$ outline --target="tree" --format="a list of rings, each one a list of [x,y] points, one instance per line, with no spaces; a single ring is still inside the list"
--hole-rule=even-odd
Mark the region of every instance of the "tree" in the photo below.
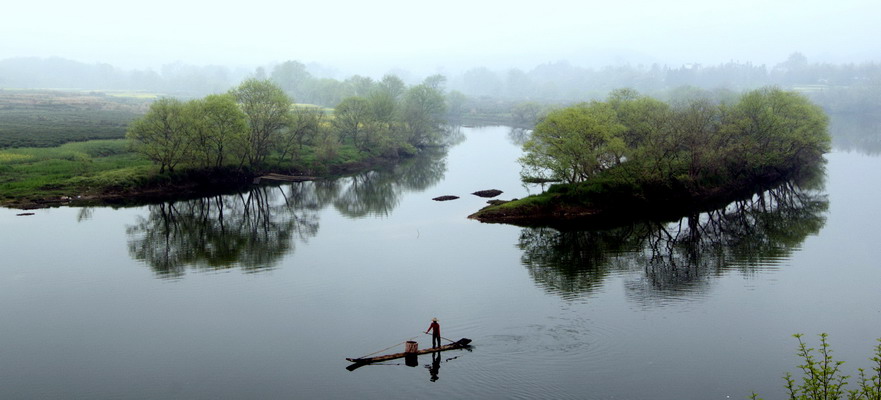
[[[312,102],[319,105],[330,107],[334,106],[340,102],[346,97],[344,84],[334,79],[324,78],[310,81],[308,85],[308,91]]]
[[[402,80],[398,76],[389,74],[384,76],[380,82],[376,85],[376,89],[387,94],[396,101],[399,101],[406,90],[406,86]]]
[[[763,88],[746,93],[738,103],[725,109],[721,128],[732,144],[727,154],[729,164],[741,171],[756,175],[773,170],[779,171],[795,169],[821,161],[823,154],[829,151],[830,139],[827,128],[828,118],[819,106],[814,105],[802,95],[792,92],[786,92],[776,88]]]
[[[383,90],[374,90],[367,99],[369,111],[369,119],[366,121],[364,130],[368,139],[365,144],[369,146],[374,153],[387,155],[391,156],[396,154],[405,140],[402,136],[404,136],[397,119],[399,103],[391,93]]]
[[[617,119],[615,112],[607,103],[591,102],[553,111],[537,124],[530,139],[524,145],[525,155],[519,159],[525,170],[524,177],[561,179],[569,183],[582,182],[611,167],[621,163],[625,145],[621,135],[626,129]]]
[[[405,94],[401,110],[401,121],[406,126],[408,137],[406,142],[416,147],[423,147],[436,142],[441,131],[441,126],[443,122],[443,116],[446,110],[445,100],[441,91],[426,85],[422,84],[411,87]]]
[[[350,91],[350,96],[366,97],[373,89],[375,84],[371,77],[366,77],[358,75],[355,75],[343,81]]]
[[[269,80],[248,79],[230,92],[234,97],[248,119],[249,131],[247,137],[247,159],[252,166],[262,163],[273,149],[278,139],[282,129],[286,128],[288,121],[288,114],[293,101],[285,94],[283,90]]]
[[[538,121],[543,109],[539,103],[533,102],[522,102],[512,106],[511,113],[515,123],[524,126],[532,126]]]
[[[231,157],[237,157],[240,161],[246,155],[240,150],[246,146],[246,138],[248,131],[247,117],[237,105],[233,96],[229,94],[217,94],[207,96],[203,99],[189,102],[190,120],[194,125],[194,152],[203,167],[223,167]]]
[[[461,92],[453,90],[447,94],[446,99],[447,118],[458,121],[462,118],[467,111],[466,104],[468,100],[467,96]]]
[[[311,74],[306,70],[306,66],[300,62],[289,60],[273,68],[271,75],[271,80],[284,90],[290,96],[299,98],[305,96],[308,84],[312,79]]]
[[[167,167],[170,172],[180,163],[186,160],[193,139],[188,135],[184,104],[178,100],[170,98],[161,98],[150,105],[148,112],[144,116],[133,121],[125,135],[131,142],[134,150],[160,165],[160,173],[164,172]]]
[[[503,91],[503,83],[497,74],[484,67],[467,70],[462,76],[462,87],[467,88],[466,94],[472,96],[483,96],[498,97]]]
[[[627,129],[622,133],[622,137],[629,148],[635,149],[648,141],[668,124],[671,109],[668,104],[650,97],[640,95],[636,92],[628,89],[623,89],[611,92],[607,102],[615,111],[618,119]]]
[[[293,159],[295,152],[302,152],[304,145],[308,142],[312,142],[318,135],[325,116],[324,110],[318,107],[310,106],[296,106],[290,111],[289,122],[289,127],[282,133],[279,148],[281,154],[279,159],[284,160],[288,155]]]
[[[440,74],[435,74],[430,76],[429,76],[424,79],[422,84],[428,87],[438,91],[443,91],[447,78]]]
[[[350,97],[343,100],[334,110],[334,118],[333,122],[341,138],[350,140],[355,146],[362,150],[366,148],[366,125],[371,118],[371,112],[369,102],[364,97]]]
[[[632,178],[650,181],[660,181],[670,179],[669,173],[673,168],[673,164],[679,161],[683,146],[681,138],[675,136],[676,131],[672,125],[674,113],[669,105],[656,99],[641,95],[633,89],[620,89],[610,92],[607,102],[615,111],[618,120],[625,128],[620,135],[626,146],[626,157],[628,161],[628,172]]]
[[[727,144],[720,134],[721,122],[721,112],[719,106],[709,99],[705,98],[701,99],[696,98],[675,108],[672,113],[671,126],[673,143],[679,143],[678,149],[690,181],[694,183],[701,182],[708,178],[716,178],[725,173],[722,161]]]

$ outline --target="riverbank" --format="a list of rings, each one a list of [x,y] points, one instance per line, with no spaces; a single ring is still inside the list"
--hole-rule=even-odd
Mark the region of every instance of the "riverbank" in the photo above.
[[[258,170],[229,167],[210,169],[180,169],[173,172],[160,173],[158,168],[142,157],[129,151],[124,140],[103,140],[71,143],[52,148],[29,148],[7,149],[0,151],[0,207],[30,209],[74,205],[92,205],[97,204],[128,205],[235,192],[253,185],[256,178],[271,173],[319,178],[333,177],[396,164],[400,159],[366,156],[353,151],[342,151],[334,161],[318,166],[267,167]]]

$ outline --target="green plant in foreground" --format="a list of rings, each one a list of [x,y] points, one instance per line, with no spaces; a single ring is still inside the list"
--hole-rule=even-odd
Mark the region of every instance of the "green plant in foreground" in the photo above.
[[[832,351],[827,340],[828,334],[820,334],[821,344],[819,349],[811,348],[802,340],[802,334],[792,335],[799,341],[798,354],[804,362],[797,367],[804,373],[799,385],[788,371],[784,377],[789,398],[795,400],[829,400],[846,398],[850,400],[881,400],[881,338],[878,339],[879,344],[874,347],[874,356],[870,359],[873,363],[872,372],[868,376],[866,370],[859,368],[859,379],[856,390],[845,390],[850,376],[842,374],[840,367],[845,361],[835,361],[831,355]],[[749,398],[755,400],[761,399],[754,392]]]

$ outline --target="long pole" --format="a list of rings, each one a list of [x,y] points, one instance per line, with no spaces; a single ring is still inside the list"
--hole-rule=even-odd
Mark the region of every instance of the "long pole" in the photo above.
[[[452,343],[457,343],[457,342],[447,338],[441,336],[441,338],[448,341]],[[430,334],[426,332],[422,332],[425,333],[423,334],[430,335]]]

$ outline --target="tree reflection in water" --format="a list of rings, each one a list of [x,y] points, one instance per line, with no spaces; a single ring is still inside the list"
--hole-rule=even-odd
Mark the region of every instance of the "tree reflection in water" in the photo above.
[[[135,224],[127,227],[129,252],[132,257],[146,263],[161,277],[180,277],[189,269],[224,269],[238,267],[248,271],[259,271],[273,268],[285,254],[294,251],[294,240],[306,241],[317,234],[319,227],[319,211],[332,204],[343,215],[354,217],[369,215],[387,215],[395,208],[404,192],[412,190],[423,190],[441,181],[446,171],[445,150],[435,149],[392,168],[366,172],[345,178],[256,187],[248,191],[233,195],[224,195],[150,205],[146,217],[139,217]]]
[[[284,196],[279,187],[263,186],[235,195],[217,196],[191,200],[165,203],[149,206],[148,217],[139,217],[136,224],[127,228],[129,238],[129,251],[132,257],[146,263],[160,276],[173,277],[182,275],[188,267],[207,269],[222,269],[238,266],[245,270],[254,271],[272,268],[285,253],[291,250],[294,236],[303,240],[316,235],[319,226],[316,213],[306,208],[300,208],[295,196]],[[277,201],[280,196],[284,201]]]
[[[567,298],[574,298],[589,294],[601,286],[605,278],[612,272],[643,271],[637,278],[628,280],[626,284],[629,296],[649,303],[660,297],[681,296],[705,290],[711,277],[735,268],[744,273],[754,273],[756,267],[773,265],[788,257],[809,235],[818,233],[824,224],[828,201],[820,185],[808,186],[788,182],[747,199],[735,201],[723,208],[687,216],[674,223],[644,222],[602,230],[584,231],[559,231],[549,228],[525,228],[521,233],[519,246],[523,251],[522,261],[537,284],[551,292]]]
[[[409,191],[422,191],[438,183],[443,177],[447,169],[445,159],[446,151],[440,148],[426,150],[424,154],[388,169],[364,172],[347,178],[342,178],[338,182],[344,188],[333,202],[334,207],[342,214],[351,218],[360,218],[368,215],[381,216],[387,216],[398,205],[403,194]]]
[[[860,114],[832,114],[830,120],[830,128],[833,138],[833,144],[836,149],[850,151],[854,151],[868,155],[877,155],[881,154],[881,117],[874,112],[869,112]]]

